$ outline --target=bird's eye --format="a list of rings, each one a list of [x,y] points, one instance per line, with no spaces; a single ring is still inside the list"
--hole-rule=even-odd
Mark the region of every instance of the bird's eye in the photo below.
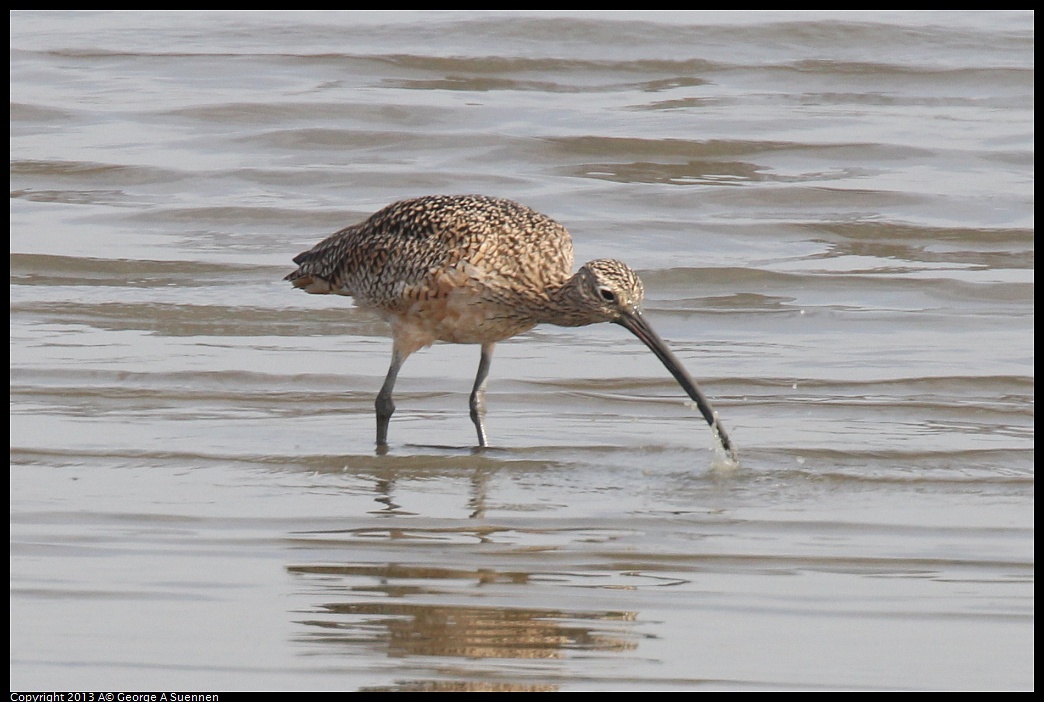
[[[616,298],[615,294],[610,289],[606,288],[600,288],[599,292],[603,300],[610,302],[615,302]]]

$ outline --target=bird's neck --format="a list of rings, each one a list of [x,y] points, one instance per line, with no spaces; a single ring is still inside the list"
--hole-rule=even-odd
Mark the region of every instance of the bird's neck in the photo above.
[[[583,293],[583,284],[582,273],[578,272],[566,281],[559,287],[547,290],[548,303],[540,321],[560,326],[572,327],[585,326],[600,320],[592,319],[589,309],[591,305]]]

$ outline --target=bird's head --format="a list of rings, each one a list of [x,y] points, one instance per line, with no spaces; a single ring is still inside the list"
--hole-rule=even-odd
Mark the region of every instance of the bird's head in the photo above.
[[[588,313],[594,318],[590,321],[618,322],[622,317],[640,314],[644,295],[643,285],[635,272],[625,264],[619,261],[610,259],[600,259],[586,263],[576,274],[577,291]]]

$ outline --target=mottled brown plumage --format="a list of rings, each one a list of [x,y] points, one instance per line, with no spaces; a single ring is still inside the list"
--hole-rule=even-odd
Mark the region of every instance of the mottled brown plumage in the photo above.
[[[631,330],[658,356],[696,403],[731,455],[732,445],[700,390],[641,315],[643,288],[638,276],[625,264],[611,259],[589,262],[573,275],[573,248],[568,230],[550,218],[511,200],[475,195],[458,196],[428,196],[393,203],[362,222],[340,230],[293,260],[300,267],[286,277],[294,286],[315,294],[342,294],[354,297],[359,305],[375,310],[391,324],[393,339],[392,365],[376,401],[378,447],[386,446],[388,424],[393,411],[392,392],[400,366],[411,353],[436,341],[482,344],[480,365],[471,397],[471,414],[481,446],[486,446],[484,394],[493,345],[545,322],[567,327],[614,321]]]

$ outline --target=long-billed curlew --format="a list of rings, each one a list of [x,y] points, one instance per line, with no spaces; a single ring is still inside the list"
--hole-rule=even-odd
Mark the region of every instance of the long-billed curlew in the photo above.
[[[701,390],[642,315],[643,287],[637,275],[622,262],[605,259],[588,262],[573,275],[573,247],[567,229],[548,217],[518,203],[505,199],[474,195],[457,196],[429,196],[395,202],[360,223],[342,229],[292,260],[300,267],[285,278],[295,286],[315,295],[332,293],[353,296],[359,305],[376,310],[392,326],[393,348],[390,369],[375,401],[378,449],[386,448],[389,422],[395,407],[391,396],[401,366],[410,354],[437,341],[481,344],[481,357],[470,399],[470,413],[481,448],[488,445],[484,423],[487,377],[495,343],[529,330],[541,322],[570,327],[610,321],[628,329],[651,349],[694,401],[730,457],[735,461],[734,447]]]

